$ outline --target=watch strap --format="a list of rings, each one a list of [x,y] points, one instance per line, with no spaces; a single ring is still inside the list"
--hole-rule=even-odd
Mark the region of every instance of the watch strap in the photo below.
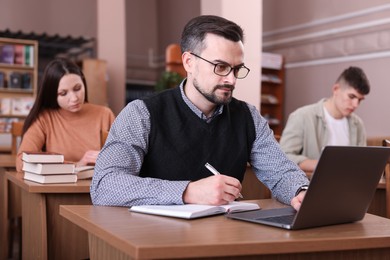
[[[302,191],[306,191],[307,190],[309,186],[308,185],[304,185],[300,187],[297,191],[295,195],[296,196]]]

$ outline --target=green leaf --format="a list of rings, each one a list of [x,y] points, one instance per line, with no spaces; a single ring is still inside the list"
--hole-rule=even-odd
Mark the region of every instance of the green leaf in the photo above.
[[[175,72],[167,71],[163,71],[159,79],[156,84],[155,89],[156,91],[160,91],[174,87],[180,84],[183,79],[184,79],[179,73]]]

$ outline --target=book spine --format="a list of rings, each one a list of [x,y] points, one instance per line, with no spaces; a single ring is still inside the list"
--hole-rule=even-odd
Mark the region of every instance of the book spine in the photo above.
[[[32,46],[30,46],[30,66],[34,67],[32,66],[34,66],[34,61],[35,63],[34,58],[34,47]]]
[[[2,52],[2,54],[0,58],[0,62],[3,63],[10,64],[14,64],[14,46],[12,45],[7,45],[9,44],[1,46],[2,48],[1,54]]]
[[[32,54],[30,54],[32,46],[28,45],[26,45],[24,46],[25,52],[25,62],[24,64],[28,66],[32,66],[31,62],[31,58],[30,55]]]
[[[25,65],[25,50],[24,45],[21,45],[17,44],[19,45],[14,45],[14,63],[17,64],[21,65]]]

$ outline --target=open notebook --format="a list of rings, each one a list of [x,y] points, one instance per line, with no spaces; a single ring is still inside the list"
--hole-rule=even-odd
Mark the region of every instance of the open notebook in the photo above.
[[[129,210],[132,212],[151,214],[165,216],[173,217],[190,219],[208,216],[230,212],[235,212],[255,210],[260,208],[258,204],[253,203],[241,202],[235,202],[230,203],[226,205],[217,206],[205,205],[194,204],[176,205],[150,205],[132,206]]]
[[[367,211],[375,192],[380,179],[382,175],[387,161],[390,155],[390,147],[366,147],[344,146],[328,146],[324,148],[299,211],[297,212],[291,207],[278,209],[260,210],[249,212],[227,214],[228,218],[269,225],[289,229],[299,229],[352,222],[357,221],[362,219]]]

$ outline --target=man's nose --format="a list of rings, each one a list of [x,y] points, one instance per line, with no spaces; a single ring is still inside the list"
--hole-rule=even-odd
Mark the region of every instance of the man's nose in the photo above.
[[[354,98],[352,102],[355,109],[356,108],[359,106],[360,102],[361,101],[357,98],[355,98],[355,100]]]
[[[234,70],[231,70],[229,74],[225,76],[224,77],[224,83],[228,83],[229,84],[234,85],[237,79],[236,78],[234,75]]]

